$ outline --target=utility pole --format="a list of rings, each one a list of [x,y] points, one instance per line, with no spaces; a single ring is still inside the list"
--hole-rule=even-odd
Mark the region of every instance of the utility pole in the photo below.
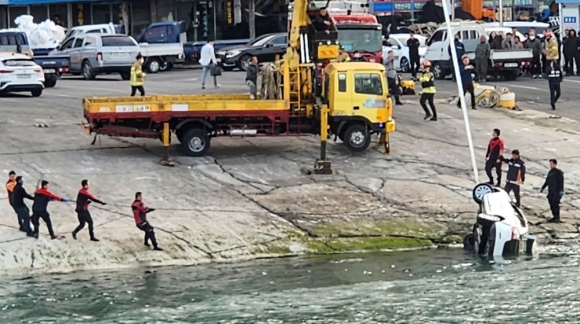
[[[499,0],[499,18],[500,26],[503,27],[503,12],[504,14],[503,0]]]
[[[255,26],[255,0],[249,0],[249,29],[250,27],[249,33],[249,37],[251,40],[255,38],[256,37]]]

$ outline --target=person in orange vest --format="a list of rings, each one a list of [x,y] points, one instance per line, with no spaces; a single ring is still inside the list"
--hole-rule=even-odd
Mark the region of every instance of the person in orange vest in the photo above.
[[[145,96],[145,91],[143,86],[144,84],[144,79],[147,74],[142,71],[142,67],[144,59],[140,52],[136,57],[136,60],[131,68],[131,75],[130,79],[131,91],[131,96],[135,96],[138,89],[141,95],[141,96]]]
[[[8,201],[10,205],[15,211],[18,214],[15,207],[14,206],[13,200],[14,188],[17,184],[15,171],[10,171],[9,174],[9,178],[6,184],[6,186]],[[23,222],[20,217],[18,217],[19,229],[20,231],[24,231],[23,226]]]

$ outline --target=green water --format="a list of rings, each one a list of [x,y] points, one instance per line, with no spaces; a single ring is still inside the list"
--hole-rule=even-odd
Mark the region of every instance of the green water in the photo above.
[[[524,261],[520,260],[501,265],[491,264],[461,250],[428,251],[382,254],[343,255],[311,258],[293,258],[253,262],[241,264],[139,269],[21,277],[3,277],[0,281],[0,323],[126,323],[197,323],[319,323],[323,324],[344,323],[362,324],[367,323],[580,323],[579,267],[577,255],[543,256],[536,260]]]

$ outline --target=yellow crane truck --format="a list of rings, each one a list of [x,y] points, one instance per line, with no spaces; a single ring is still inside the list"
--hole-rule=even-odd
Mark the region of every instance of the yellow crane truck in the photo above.
[[[336,58],[339,52],[336,29],[326,32],[315,29],[309,16],[307,0],[300,0],[293,3],[288,49],[282,60],[266,69],[264,77],[274,83],[273,90],[252,101],[247,94],[188,95],[165,95],[138,97],[96,97],[83,99],[84,116],[88,122],[82,125],[87,134],[129,137],[160,138],[165,148],[169,148],[173,131],[186,154],[193,156],[202,156],[208,152],[211,138],[219,136],[239,137],[260,136],[293,136],[311,134],[321,135],[321,156],[315,163],[313,173],[331,173],[331,162],[326,160],[326,143],[331,133],[341,139],[351,152],[364,152],[370,144],[372,134],[380,134],[380,142],[389,153],[389,133],[395,131],[395,122],[392,117],[392,104],[389,96],[384,67],[380,64],[363,62],[331,63],[324,68],[322,96],[314,96],[315,63]],[[160,163],[171,166],[173,162],[167,153]]]

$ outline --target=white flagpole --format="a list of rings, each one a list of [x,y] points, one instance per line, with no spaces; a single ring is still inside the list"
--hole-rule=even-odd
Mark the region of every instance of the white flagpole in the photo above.
[[[451,50],[451,54],[453,63],[453,67],[457,82],[456,82],[459,100],[461,101],[461,108],[463,112],[463,116],[465,125],[467,138],[470,151],[472,164],[474,175],[474,179],[477,185],[479,183],[478,170],[474,149],[471,132],[468,114],[465,99],[463,86],[460,77],[460,71],[458,63],[459,62],[454,44],[454,36],[453,29],[451,25],[448,3],[449,0],[442,0],[442,5],[447,26],[447,33]]]

